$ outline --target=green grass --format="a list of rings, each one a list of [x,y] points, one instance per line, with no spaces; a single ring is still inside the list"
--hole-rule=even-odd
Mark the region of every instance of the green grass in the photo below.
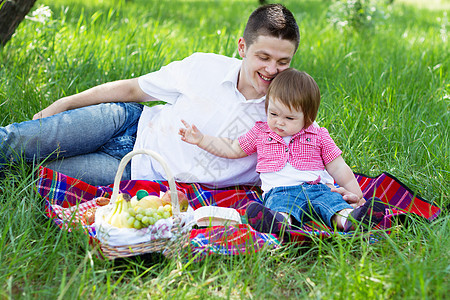
[[[0,298],[83,299],[125,298],[274,299],[280,298],[351,299],[444,299],[450,291],[450,242],[449,238],[450,218],[446,210],[433,224],[416,218],[381,242],[369,245],[361,238],[347,239],[315,240],[309,245],[234,257],[210,257],[201,262],[182,263],[156,255],[140,258],[107,261],[96,258],[83,232],[62,232],[44,217],[42,201],[35,193],[35,167],[22,164],[11,168],[0,181]],[[283,1],[295,14],[300,25],[302,40],[292,66],[307,71],[318,81],[323,97],[319,118],[320,124],[327,127],[344,153],[344,157],[354,170],[372,176],[388,171],[426,199],[445,207],[449,205],[449,89],[448,15],[434,0],[432,10],[398,1],[385,10],[387,19],[375,21],[370,28],[342,31],[327,22],[328,1]],[[26,19],[0,54],[0,125],[24,121],[56,99],[108,81],[139,76],[157,69],[171,61],[181,59],[196,51],[220,53],[229,56],[237,56],[236,45],[248,16],[256,7],[257,1],[155,1],[151,0],[115,1],[42,0],[35,6],[48,5],[53,14],[45,23]]]

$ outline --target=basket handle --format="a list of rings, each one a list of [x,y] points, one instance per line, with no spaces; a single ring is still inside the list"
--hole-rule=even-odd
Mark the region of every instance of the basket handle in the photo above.
[[[172,216],[178,216],[180,213],[177,191],[175,181],[169,168],[167,164],[161,156],[157,153],[151,150],[143,149],[137,149],[130,152],[123,157],[119,165],[114,181],[113,192],[111,198],[111,203],[115,203],[117,199],[119,192],[119,187],[120,183],[124,170],[126,166],[133,156],[141,154],[145,154],[149,155],[158,161],[162,166],[168,178],[169,187],[171,192],[172,212]]]

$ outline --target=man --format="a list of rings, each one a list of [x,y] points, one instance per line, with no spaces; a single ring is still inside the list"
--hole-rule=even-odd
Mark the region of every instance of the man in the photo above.
[[[1,143],[0,154],[0,165],[23,157],[26,161],[57,158],[46,165],[50,168],[94,185],[112,184],[120,159],[132,149],[150,149],[162,155],[172,171],[176,180],[182,182],[197,182],[216,187],[221,187],[239,184],[254,184],[258,182],[258,175],[255,171],[256,158],[252,156],[236,160],[228,160],[204,153],[195,147],[181,142],[177,134],[182,119],[195,123],[204,133],[223,136],[233,139],[252,127],[256,120],[265,120],[264,99],[270,82],[280,72],[288,68],[300,41],[298,26],[292,13],[279,3],[258,7],[250,16],[243,35],[238,41],[238,50],[241,60],[214,54],[196,53],[181,61],[171,63],[160,70],[137,78],[107,83],[68,97],[61,98],[34,116],[33,120],[0,128]],[[132,159],[131,168],[127,166],[122,179],[138,179],[157,180],[166,179],[161,166],[149,157],[140,154]],[[157,100],[166,101],[166,105],[149,107],[136,103]],[[356,201],[356,195],[348,195],[349,199]]]

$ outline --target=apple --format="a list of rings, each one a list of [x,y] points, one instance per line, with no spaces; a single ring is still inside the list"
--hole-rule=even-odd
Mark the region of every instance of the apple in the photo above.
[[[149,195],[149,193],[145,190],[141,190],[143,189],[137,191],[136,196],[137,200],[139,200]]]
[[[138,201],[137,200],[136,208],[141,207],[145,209],[149,208],[158,209],[162,204],[162,199],[156,196],[150,195],[144,197]]]
[[[188,208],[189,204],[188,198],[187,197],[183,192],[179,191],[177,191],[178,201],[181,213],[182,212],[186,212]],[[171,205],[172,205],[171,197],[171,193],[172,192],[168,191],[161,197],[162,204],[163,206],[168,204]]]

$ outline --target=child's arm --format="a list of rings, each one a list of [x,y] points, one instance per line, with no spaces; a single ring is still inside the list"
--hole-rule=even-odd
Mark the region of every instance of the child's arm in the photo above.
[[[205,135],[201,132],[198,129],[195,125],[190,125],[183,120],[181,120],[186,128],[180,128],[178,133],[182,136],[181,139],[185,142],[196,145],[201,148],[217,156],[227,158],[241,158],[247,156],[240,146],[238,140],[233,140],[226,138],[215,137],[207,135]]]
[[[326,165],[326,169],[329,174],[333,177],[337,184],[341,186],[346,189],[346,190],[355,194],[361,199],[363,195],[359,185],[352,171],[349,167],[344,160],[341,155]]]

